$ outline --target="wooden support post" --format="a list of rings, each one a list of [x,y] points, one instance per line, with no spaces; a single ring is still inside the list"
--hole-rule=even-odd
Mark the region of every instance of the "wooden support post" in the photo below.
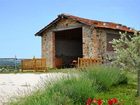
[[[77,66],[79,69],[79,58],[78,56],[78,61]]]
[[[23,72],[23,60],[21,60],[21,72]]]
[[[34,71],[36,71],[36,60],[34,55],[32,62],[32,66],[33,64]]]

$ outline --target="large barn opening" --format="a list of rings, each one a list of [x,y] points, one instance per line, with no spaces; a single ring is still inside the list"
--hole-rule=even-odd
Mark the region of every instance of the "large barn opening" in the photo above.
[[[79,58],[77,57],[82,57],[83,53],[82,55],[82,28],[74,28],[76,29],[71,29],[60,31],[56,31],[55,34],[55,66],[59,68],[67,68],[72,67],[72,64],[73,60],[77,60]]]

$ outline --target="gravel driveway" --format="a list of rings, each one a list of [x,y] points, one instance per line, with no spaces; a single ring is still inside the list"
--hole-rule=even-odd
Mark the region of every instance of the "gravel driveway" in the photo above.
[[[39,74],[29,73],[20,73],[16,74],[0,74],[0,105],[6,105],[5,103],[11,99],[12,99],[16,98],[14,97],[19,95],[21,96],[35,90],[36,89],[43,86],[44,82],[47,81],[56,80],[64,75],[63,73],[43,73]]]

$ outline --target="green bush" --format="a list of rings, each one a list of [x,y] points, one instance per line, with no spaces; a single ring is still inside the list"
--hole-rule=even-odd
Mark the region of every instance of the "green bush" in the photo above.
[[[51,87],[47,90],[49,90],[48,94],[50,94],[50,97],[53,96],[54,93],[58,92],[65,96],[68,96],[72,101],[74,105],[77,104],[85,104],[86,101],[88,97],[94,97],[95,93],[96,95],[96,90],[95,90],[93,86],[92,88],[92,83],[89,79],[85,78],[84,79],[81,75],[81,77],[77,77],[69,78],[62,80],[59,82],[55,84]]]
[[[102,91],[107,90],[112,86],[118,85],[120,84],[127,83],[127,77],[123,74],[119,68],[115,67],[109,67],[103,66],[99,65],[101,66],[96,66],[87,68],[86,73],[86,75],[85,76],[93,81],[94,85],[95,83],[98,85],[96,85],[99,91]]]
[[[21,65],[17,65],[15,70],[15,66],[12,66],[6,65],[4,66],[0,66],[0,73],[14,73],[19,72],[20,66]]]

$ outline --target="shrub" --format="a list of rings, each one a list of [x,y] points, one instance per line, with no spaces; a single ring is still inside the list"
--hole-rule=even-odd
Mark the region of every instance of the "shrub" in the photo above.
[[[74,77],[72,78],[68,78],[64,80],[62,80],[59,82],[55,84],[50,88],[49,89],[49,93],[47,94],[51,94],[52,97],[53,93],[58,92],[62,94],[63,95],[67,96],[71,99],[73,100],[73,104],[78,104],[76,103],[85,104],[86,101],[88,97],[94,97],[95,93],[96,95],[96,90],[95,90],[93,86],[92,88],[92,83],[89,79],[81,77]]]
[[[114,50],[115,50],[116,56],[115,61],[114,59],[113,64],[120,66],[125,69],[127,69],[133,71],[133,70],[137,71],[138,82],[137,85],[138,83],[137,95],[140,96],[140,32],[135,32],[133,36],[128,34],[129,33],[120,33],[121,35],[120,39],[114,39],[112,42]]]
[[[109,67],[103,66],[99,65],[101,66],[96,66],[87,68],[86,73],[87,71],[86,76],[86,77],[92,80],[95,85],[95,83],[98,85],[96,85],[98,89],[98,91],[108,90],[111,86],[118,85],[118,84],[127,83],[127,77],[123,74],[119,68],[115,67]]]
[[[0,73],[14,73],[19,72],[20,66],[18,65],[16,66],[16,70],[14,66],[11,66],[7,65],[5,66],[0,66]]]

